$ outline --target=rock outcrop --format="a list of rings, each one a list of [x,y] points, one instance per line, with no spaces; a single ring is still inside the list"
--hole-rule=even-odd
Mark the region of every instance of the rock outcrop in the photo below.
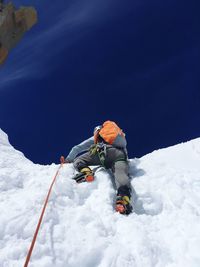
[[[0,3],[0,65],[4,63],[8,55],[10,50],[20,41],[26,31],[27,32],[37,21],[37,13],[34,7],[21,7],[17,10],[14,5],[11,3],[6,4]]]

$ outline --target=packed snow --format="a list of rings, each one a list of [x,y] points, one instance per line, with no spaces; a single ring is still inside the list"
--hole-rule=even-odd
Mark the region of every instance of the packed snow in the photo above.
[[[156,151],[141,158],[130,160],[130,168],[132,177],[134,212],[128,216],[124,216],[115,212],[113,207],[115,192],[111,180],[111,175],[102,168],[97,170],[94,183],[87,183],[77,184],[71,179],[75,172],[72,164],[66,164],[61,168],[51,195],[29,266],[34,267],[151,267],[200,267],[200,138],[188,142]],[[10,145],[6,134],[0,130],[0,267],[22,267],[24,263],[42,208],[48,189],[59,166],[55,164],[45,166],[34,164],[20,152],[16,150]]]

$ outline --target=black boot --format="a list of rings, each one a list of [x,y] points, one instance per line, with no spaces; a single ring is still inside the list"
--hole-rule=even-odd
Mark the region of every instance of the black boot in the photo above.
[[[122,186],[118,188],[116,201],[116,205],[115,210],[121,214],[123,214],[127,215],[131,213],[133,209],[130,202],[131,202],[131,189],[127,186]]]
[[[94,174],[92,170],[88,167],[85,167],[79,171],[81,172],[79,173],[74,177],[71,179],[73,179],[78,183],[86,182],[90,182],[94,181]]]

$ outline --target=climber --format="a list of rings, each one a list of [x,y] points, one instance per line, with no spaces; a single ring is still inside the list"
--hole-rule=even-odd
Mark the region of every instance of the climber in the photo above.
[[[116,123],[112,121],[106,121],[100,126],[95,127],[94,131],[94,135],[90,138],[79,144],[73,147],[68,155],[65,159],[65,163],[73,163],[75,168],[79,173],[73,178],[79,183],[85,181],[89,182],[94,180],[94,174],[92,170],[89,166],[96,166],[94,165],[102,166],[106,169],[110,169],[114,175],[116,188],[117,188],[116,205],[115,207],[116,211],[122,214],[128,214],[132,212],[131,199],[131,189],[129,173],[129,168],[127,151],[126,147],[127,143],[126,140],[125,135],[122,130],[118,127]],[[80,155],[78,155],[83,152],[86,152]]]

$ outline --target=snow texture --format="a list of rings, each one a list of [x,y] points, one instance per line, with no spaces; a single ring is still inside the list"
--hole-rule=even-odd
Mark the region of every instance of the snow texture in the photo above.
[[[75,172],[72,164],[64,165],[60,171],[52,192],[29,266],[34,267],[149,267],[200,267],[200,142],[200,138],[188,142],[156,151],[141,158],[130,160],[133,191],[134,212],[129,216],[124,216],[114,212],[113,205],[115,194],[110,175],[103,169],[98,170],[93,183],[76,184],[71,178]],[[36,165],[24,157],[22,153],[14,149],[9,143],[7,135],[0,129],[0,267],[22,267],[36,227],[48,189],[58,168],[56,164],[48,166]]]

